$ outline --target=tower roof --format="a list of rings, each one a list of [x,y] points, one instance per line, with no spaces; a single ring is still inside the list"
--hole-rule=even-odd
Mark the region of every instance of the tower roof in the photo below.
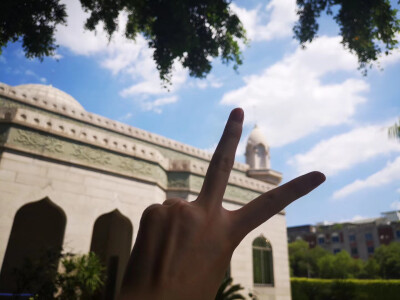
[[[70,95],[50,85],[36,84],[25,84],[21,85],[15,86],[16,89],[30,96],[31,97],[35,97],[42,100],[47,100],[52,103],[61,106],[59,107],[65,106],[79,110],[84,110],[83,106],[74,98]]]
[[[268,148],[268,145],[265,137],[258,125],[256,124],[253,129],[249,136],[247,143],[247,145],[255,146],[261,144]]]

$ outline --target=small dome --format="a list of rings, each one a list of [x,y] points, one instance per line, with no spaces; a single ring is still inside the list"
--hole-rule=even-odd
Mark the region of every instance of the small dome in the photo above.
[[[26,94],[31,97],[35,97],[42,100],[46,100],[55,104],[61,107],[64,106],[78,110],[85,110],[80,103],[70,95],[50,85],[34,84],[25,84],[21,85],[15,86],[16,89]]]
[[[255,146],[261,144],[268,148],[268,145],[266,140],[265,137],[260,129],[256,124],[250,135],[247,142],[247,145],[250,145]]]

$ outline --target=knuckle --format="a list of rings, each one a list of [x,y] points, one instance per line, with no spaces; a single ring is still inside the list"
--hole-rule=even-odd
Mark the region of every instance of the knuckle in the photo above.
[[[274,189],[270,191],[266,194],[268,199],[271,201],[276,201],[280,199],[278,199],[279,197],[278,190]]]
[[[192,206],[187,203],[182,201],[183,202],[176,203],[173,208],[174,212],[174,213],[178,219],[185,220],[185,221],[193,219],[195,213]]]
[[[142,216],[141,220],[143,221],[150,220],[159,219],[163,217],[164,213],[162,207],[162,205],[158,204],[152,204],[144,210]]]
[[[178,198],[168,198],[170,199],[166,199],[163,203],[163,205],[176,205],[174,204],[178,203],[182,201],[182,199]]]
[[[186,215],[190,213],[190,208],[187,204],[183,202],[178,202],[180,203],[176,203],[175,208],[176,212],[181,215]]]

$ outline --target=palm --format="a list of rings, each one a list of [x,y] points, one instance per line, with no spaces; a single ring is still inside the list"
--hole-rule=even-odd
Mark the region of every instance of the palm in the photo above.
[[[229,277],[225,277],[219,289],[215,298],[215,300],[228,300],[241,299],[245,299],[245,297],[238,293],[237,292],[244,289],[241,285],[237,284],[232,285],[232,278]]]

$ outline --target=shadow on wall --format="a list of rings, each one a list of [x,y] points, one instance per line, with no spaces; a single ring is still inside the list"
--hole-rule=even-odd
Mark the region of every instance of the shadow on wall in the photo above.
[[[115,299],[117,292],[120,289],[125,269],[129,259],[131,249],[133,232],[133,227],[129,219],[122,215],[117,209],[101,216],[95,222],[94,226],[90,251],[94,252],[99,256],[103,263],[107,268],[106,283],[101,293],[94,298],[107,300],[110,299]]]
[[[0,292],[29,292],[29,283],[21,282],[21,278],[17,278],[16,270],[24,268],[28,260],[32,262],[42,260],[45,253],[50,252],[54,253],[61,251],[64,235],[66,223],[66,216],[63,210],[48,198],[42,200],[26,204],[19,209],[15,216],[3,263],[0,275]],[[39,279],[39,281],[34,284],[39,286],[45,282],[53,279],[56,273],[59,257],[55,255],[46,262],[51,270],[47,270],[46,275]]]
[[[4,259],[0,275],[0,293],[35,293],[49,282],[53,282],[57,271],[62,248],[67,218],[63,210],[48,198],[26,204],[19,209],[15,216]],[[120,288],[125,267],[129,259],[132,243],[133,227],[129,219],[123,215],[118,210],[99,216],[94,225],[90,250],[98,255],[107,270],[107,279],[102,291],[93,298],[97,300],[114,300]],[[41,271],[41,275],[27,277],[17,271],[28,269],[36,268]]]

